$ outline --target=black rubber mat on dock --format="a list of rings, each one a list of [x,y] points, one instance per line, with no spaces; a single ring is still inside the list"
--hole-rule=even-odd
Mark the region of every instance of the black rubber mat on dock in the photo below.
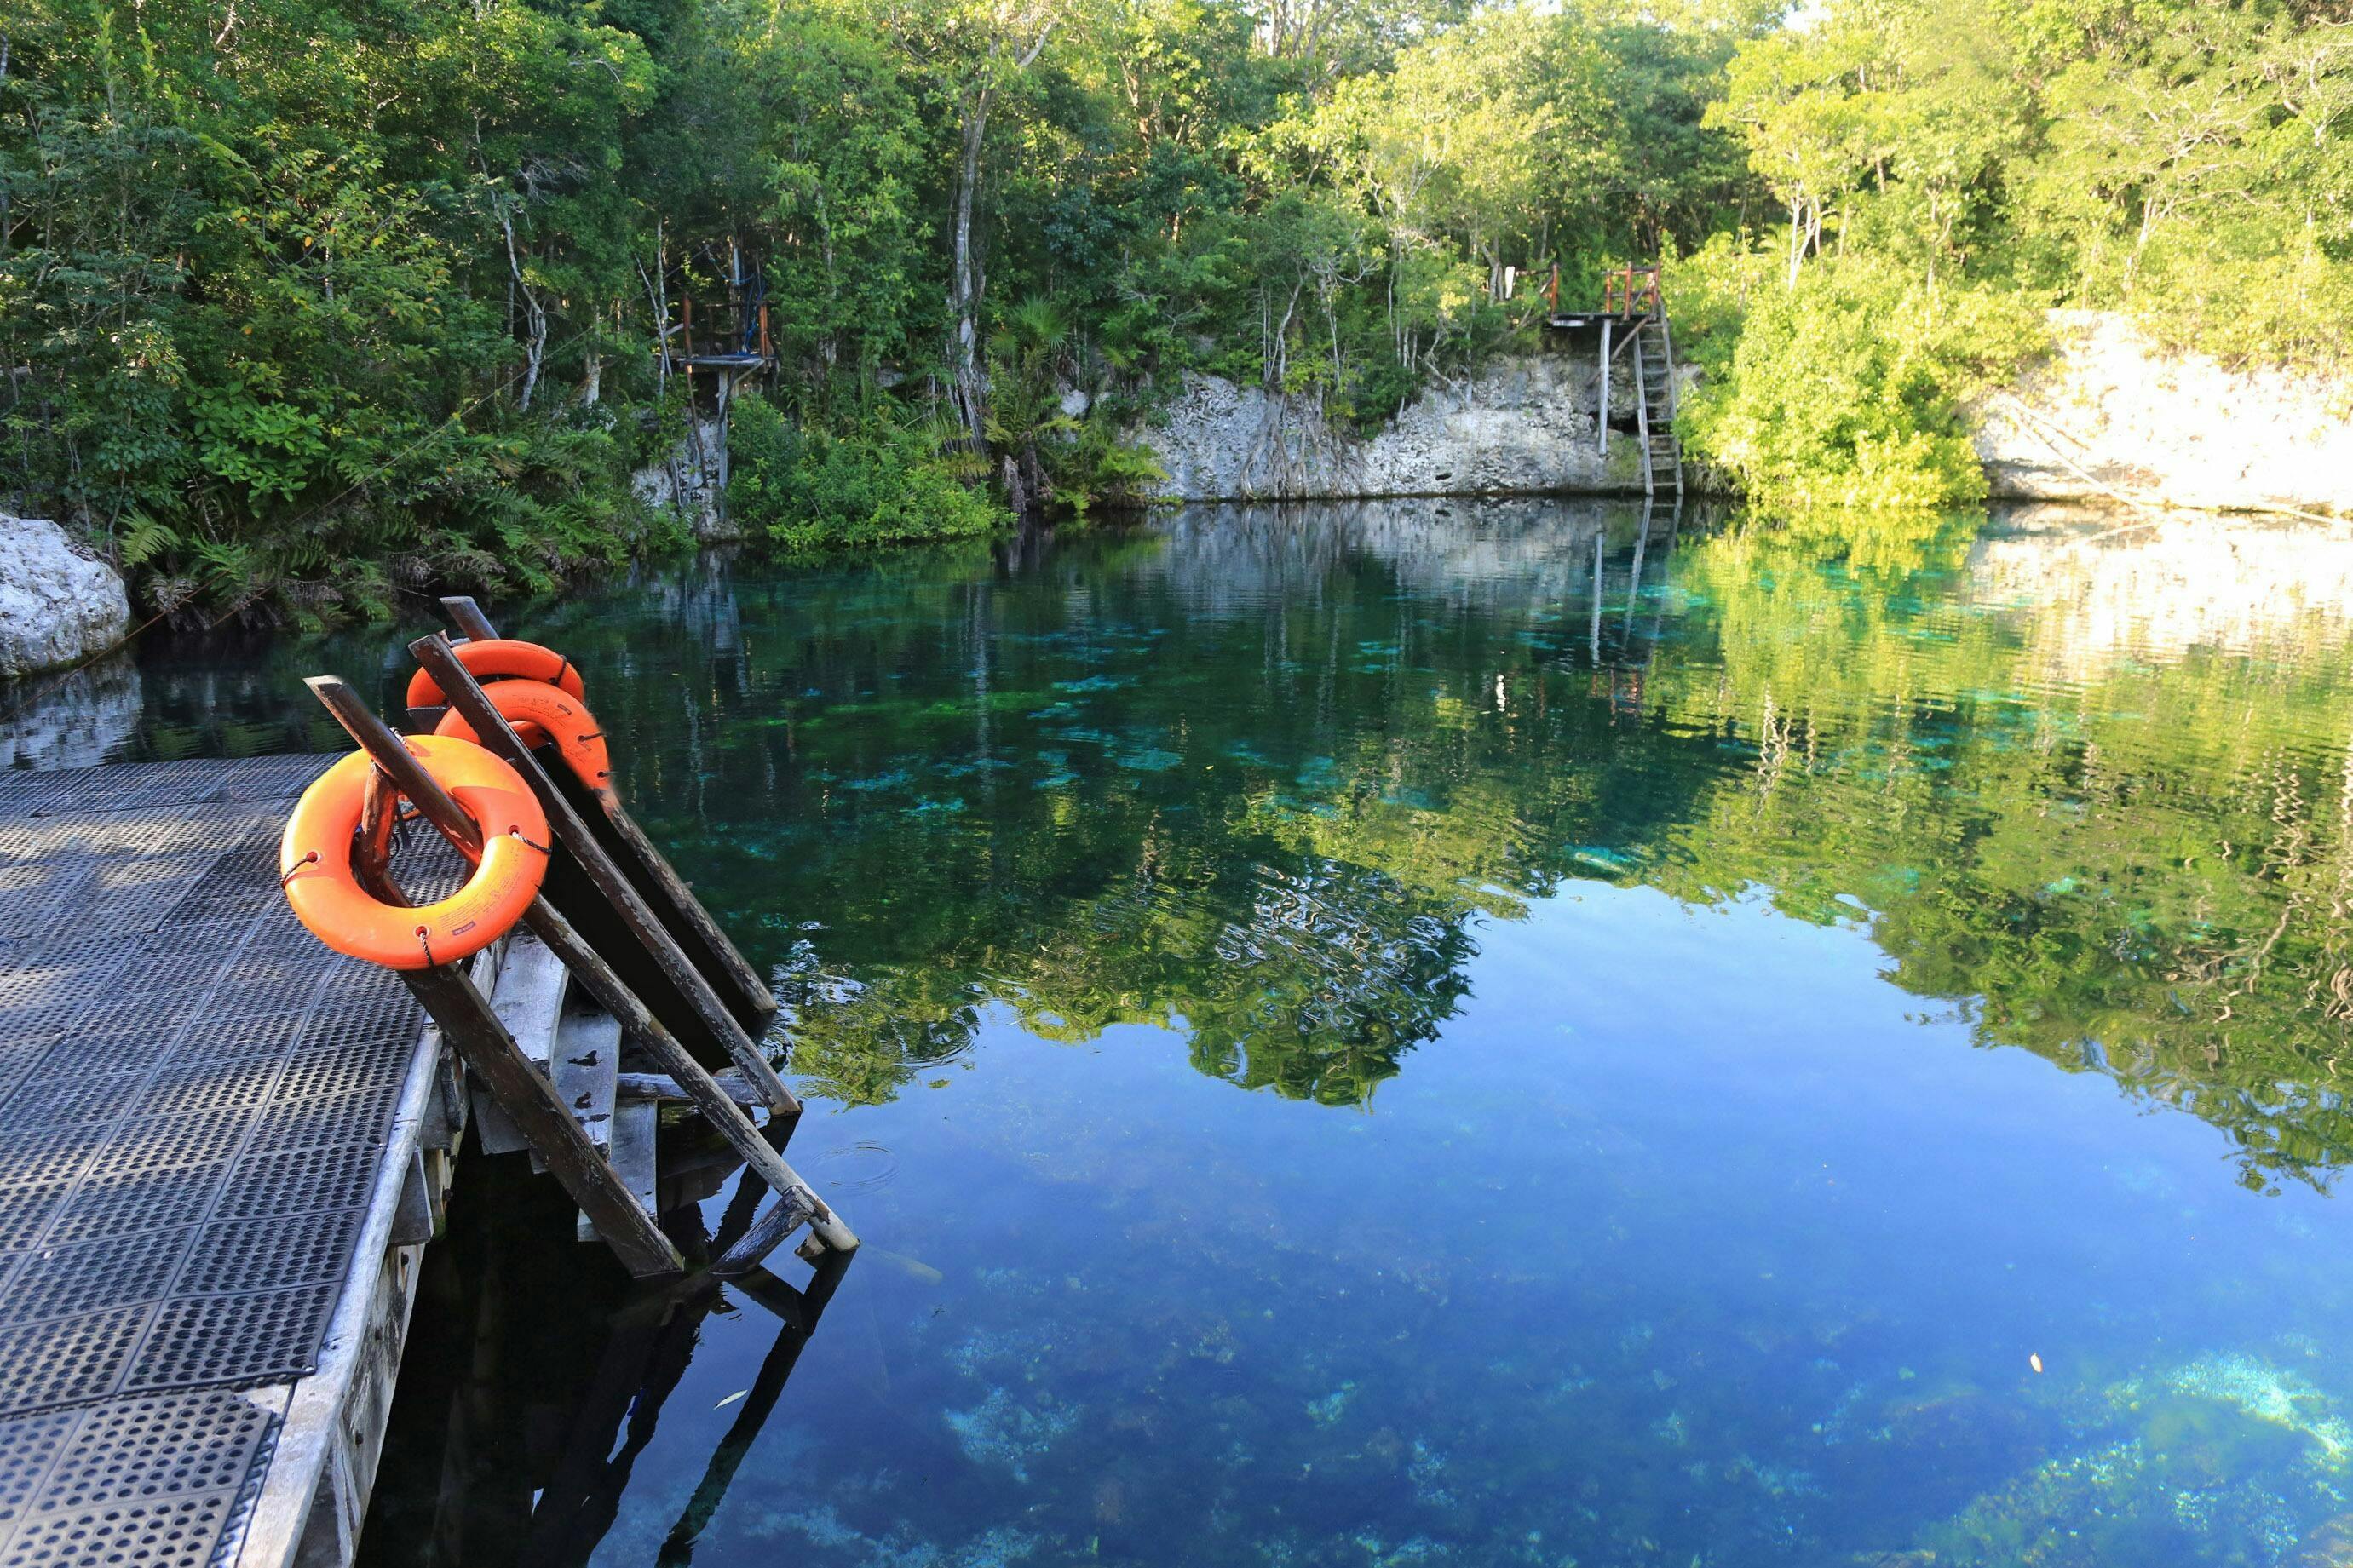
[[[329,759],[299,757],[175,763],[0,776],[0,1568],[102,1562],[206,1565],[227,1556],[261,1479],[279,1422],[257,1391],[310,1373],[354,1255],[399,1090],[416,1056],[419,1019],[406,992],[386,973],[334,957],[295,922],[276,884],[275,849],[290,801]]]

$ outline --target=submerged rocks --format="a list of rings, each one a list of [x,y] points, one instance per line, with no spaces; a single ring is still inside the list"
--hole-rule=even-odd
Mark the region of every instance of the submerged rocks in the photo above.
[[[130,605],[122,580],[109,565],[75,543],[55,521],[0,515],[0,678],[16,678],[72,664],[121,640],[130,626]]]

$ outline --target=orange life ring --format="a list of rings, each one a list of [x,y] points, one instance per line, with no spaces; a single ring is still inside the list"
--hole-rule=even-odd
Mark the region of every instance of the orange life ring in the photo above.
[[[488,682],[506,677],[554,684],[575,698],[585,697],[585,687],[578,671],[565,656],[535,643],[516,639],[492,638],[454,644],[454,650],[460,663],[479,680]],[[406,705],[413,709],[438,707],[447,702],[446,695],[429,672],[420,668],[412,674],[406,689]]]
[[[596,721],[577,697],[552,685],[524,679],[507,679],[484,688],[485,694],[527,744],[534,746],[554,742],[566,765],[586,787],[601,795],[612,794],[609,751]],[[438,721],[435,734],[474,742],[480,737],[464,715],[452,709]]]
[[[546,818],[536,798],[512,767],[479,745],[448,737],[404,737],[404,744],[473,818],[485,842],[471,876],[455,893],[438,902],[412,908],[382,903],[359,886],[352,861],[354,836],[360,831],[371,759],[357,752],[331,767],[301,797],[287,825],[280,850],[281,884],[299,921],[337,952],[399,970],[420,969],[469,957],[501,937],[519,921],[541,889],[549,856]]]

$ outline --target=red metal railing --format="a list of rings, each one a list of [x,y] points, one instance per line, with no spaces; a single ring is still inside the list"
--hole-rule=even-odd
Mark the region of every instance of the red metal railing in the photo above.
[[[1626,317],[1647,316],[1661,313],[1660,270],[1657,266],[1639,267],[1630,265],[1605,274],[1603,313]]]

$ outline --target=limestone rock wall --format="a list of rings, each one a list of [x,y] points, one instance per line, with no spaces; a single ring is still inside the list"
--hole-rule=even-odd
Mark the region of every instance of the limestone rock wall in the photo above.
[[[2184,508],[2229,510],[2282,507],[2353,515],[2353,382],[2269,370],[2234,371],[2206,356],[2165,354],[2118,312],[2052,311],[2053,352],[2010,389],[1979,397],[1968,411],[1976,446],[1995,498],[2106,501],[2114,492]],[[1304,402],[1195,374],[1163,414],[1129,433],[1153,448],[1169,477],[1155,496],[1167,501],[1531,493],[1640,493],[1634,441],[1613,433],[1607,463],[1597,449],[1594,416],[1599,381],[1590,348],[1499,361],[1466,384],[1429,388],[1371,440],[1330,425]],[[1622,362],[1611,385],[1613,416],[1631,422],[1630,385]]]
[[[727,518],[724,500],[729,478],[725,419],[698,417],[677,447],[661,463],[634,471],[631,481],[633,492],[649,507],[681,510],[699,541],[711,543],[734,540],[741,535]]]
[[[75,544],[55,521],[0,515],[0,679],[11,679],[72,664],[120,640],[129,631],[130,607],[123,582],[111,567]]]
[[[2162,353],[2123,315],[2107,311],[2065,310],[2050,313],[2054,352],[2009,392],[1980,397],[1970,410],[1975,443],[1995,497],[2098,500],[2107,489],[2181,507],[2228,510],[2281,507],[2353,514],[2353,383],[2274,370],[2232,371],[2207,355]]]
[[[1182,392],[1155,420],[1130,433],[1153,449],[1169,477],[1155,494],[1162,500],[1250,500],[1564,492],[1641,492],[1642,480],[1633,438],[1613,432],[1606,463],[1598,448],[1595,424],[1599,376],[1593,355],[1562,353],[1501,360],[1464,384],[1428,388],[1369,441],[1332,425],[1307,404],[1206,375],[1187,374]],[[1631,389],[1622,363],[1612,387],[1612,406],[1621,418],[1632,417]]]

